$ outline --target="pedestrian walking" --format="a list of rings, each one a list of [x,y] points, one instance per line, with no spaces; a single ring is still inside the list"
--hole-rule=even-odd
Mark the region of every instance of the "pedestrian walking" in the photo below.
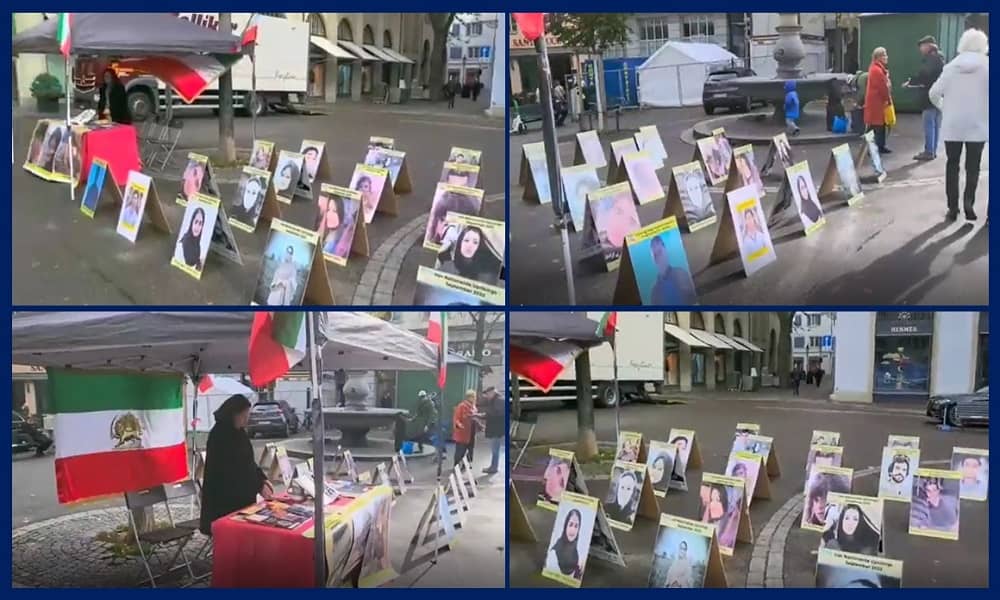
[[[793,394],[795,396],[800,396],[800,387],[804,374],[802,368],[797,364],[791,375],[791,382]]]
[[[817,388],[819,388],[822,382],[822,380],[825,374],[825,370],[821,367],[818,367],[815,378],[815,383]]]
[[[558,128],[562,126],[568,114],[567,105],[567,98],[565,89],[560,81],[556,81],[553,87],[552,94],[552,100],[555,123]]]
[[[874,131],[876,143],[880,153],[887,154],[892,152],[887,146],[888,127],[887,116],[890,110],[894,111],[891,93],[891,84],[888,67],[888,55],[885,47],[877,47],[873,52],[866,85],[864,112],[864,120],[868,130]]]
[[[989,119],[989,51],[987,34],[977,29],[967,29],[958,42],[958,55],[944,67],[941,75],[929,90],[929,99],[942,113],[941,137],[945,143],[946,159],[946,193],[948,206],[947,219],[956,220],[958,213],[959,167],[963,147],[965,151],[965,171],[966,179],[963,197],[963,207],[966,219],[973,222],[977,218],[973,208],[980,171],[980,164],[984,147],[988,141]]]
[[[475,80],[472,85],[471,94],[472,92],[472,98],[474,102],[477,101],[482,89],[483,85],[478,76]]]
[[[924,150],[913,157],[917,161],[928,161],[936,158],[941,126],[942,112],[929,100],[929,90],[940,76],[944,67],[944,60],[939,51],[936,40],[933,36],[928,35],[921,38],[918,42],[918,48],[922,56],[921,67],[917,74],[903,83],[904,87],[917,88],[920,94],[924,135]]]
[[[334,379],[336,390],[336,406],[343,407],[345,404],[344,388],[346,384],[347,378],[346,372],[342,369],[337,369],[334,373]]]
[[[453,109],[455,105],[455,100],[460,91],[461,86],[460,85],[456,78],[452,77],[445,86],[445,92],[448,102],[448,108]]]
[[[485,419],[485,437],[490,441],[491,461],[489,466],[482,471],[486,474],[491,475],[499,472],[499,457],[506,438],[506,416],[503,396],[497,392],[495,388],[491,387],[483,392]]]
[[[784,106],[786,129],[786,133],[796,137],[799,133],[798,121],[800,117],[800,102],[797,90],[796,81],[785,81],[784,88],[785,93],[784,102]]]

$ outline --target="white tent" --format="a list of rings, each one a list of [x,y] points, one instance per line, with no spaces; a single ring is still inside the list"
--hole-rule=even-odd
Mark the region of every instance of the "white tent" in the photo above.
[[[646,107],[667,107],[696,106],[701,104],[703,87],[708,73],[715,67],[729,66],[735,62],[742,63],[738,57],[717,44],[706,43],[668,41],[638,67],[638,92],[640,105]]]

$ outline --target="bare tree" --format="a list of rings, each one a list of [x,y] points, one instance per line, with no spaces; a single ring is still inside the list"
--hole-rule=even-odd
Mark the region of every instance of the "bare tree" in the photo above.
[[[231,69],[227,69],[219,78],[219,154],[218,158],[224,165],[230,165],[236,161],[236,152],[233,99],[233,86]],[[219,31],[228,32],[232,30],[232,13],[219,13]]]

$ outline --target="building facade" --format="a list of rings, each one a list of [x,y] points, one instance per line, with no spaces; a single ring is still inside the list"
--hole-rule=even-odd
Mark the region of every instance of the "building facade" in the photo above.
[[[792,319],[792,365],[793,369],[797,366],[805,371],[814,368],[822,368],[828,372],[832,371],[831,366],[833,361],[835,344],[834,333],[834,324],[836,320],[836,312],[797,312]]]
[[[308,23],[310,36],[308,97],[316,101],[335,102],[337,98],[361,99],[387,90],[391,97],[407,87],[415,97],[426,97],[430,73],[430,59],[434,41],[434,34],[426,13],[266,13],[270,15]],[[12,59],[14,102],[30,101],[30,84],[39,73],[50,73],[62,81],[64,76],[64,61],[60,55],[23,54]],[[13,13],[13,33],[24,31],[50,18],[56,18],[56,13]],[[210,17],[201,22],[217,22],[217,13],[194,13]]]
[[[459,13],[455,18],[448,35],[447,56],[447,79],[456,78],[463,84],[470,84],[478,80],[486,86],[490,86],[492,75],[492,67],[495,50],[497,28],[504,25],[503,13]]]
[[[930,395],[970,392],[988,383],[988,356],[989,324],[988,313],[968,312],[934,312],[885,311],[881,312],[837,312],[834,333],[836,341],[833,400],[849,402],[873,402],[892,399],[903,400],[909,398],[922,402]]]
[[[743,24],[743,13],[631,13],[627,21],[631,36],[626,44],[612,49],[605,53],[605,58],[647,58],[657,51],[667,41],[684,41],[716,44],[729,50],[738,56],[744,56],[743,48],[745,44],[742,38]]]

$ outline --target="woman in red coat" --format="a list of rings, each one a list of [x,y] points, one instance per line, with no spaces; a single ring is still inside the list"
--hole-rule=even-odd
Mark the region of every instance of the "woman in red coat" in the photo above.
[[[472,461],[472,450],[475,440],[475,418],[477,414],[476,401],[476,390],[468,390],[462,402],[455,406],[453,414],[453,439],[455,446],[454,464],[457,466],[466,455]]]
[[[884,47],[878,47],[873,51],[872,60],[869,70],[865,97],[864,118],[867,129],[874,131],[876,143],[881,153],[887,154],[892,152],[886,147],[887,130],[885,115],[886,108],[892,104],[891,87],[887,65],[888,59],[887,52]]]

